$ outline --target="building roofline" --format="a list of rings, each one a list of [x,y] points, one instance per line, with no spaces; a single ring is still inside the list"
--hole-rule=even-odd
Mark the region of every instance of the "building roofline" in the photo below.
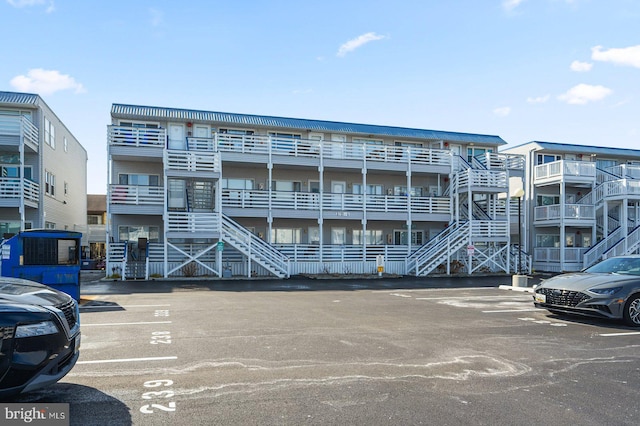
[[[587,145],[577,144],[571,144],[555,142],[541,141],[532,141],[510,147],[505,147],[505,150],[508,150],[525,147],[530,145],[537,144],[540,148],[561,151],[578,151],[584,154],[592,154],[592,153],[604,155],[620,155],[640,157],[640,150],[638,149],[611,147],[607,147]]]
[[[124,104],[113,103],[111,111],[112,118],[147,118],[152,117],[164,119],[172,119],[180,121],[216,121],[239,125],[252,125],[277,128],[286,128],[307,129],[311,131],[329,131],[345,133],[367,135],[371,134],[432,140],[440,140],[482,143],[493,145],[506,145],[505,141],[498,136],[492,135],[422,129],[405,127],[389,126],[322,120],[235,113],[161,107]]]

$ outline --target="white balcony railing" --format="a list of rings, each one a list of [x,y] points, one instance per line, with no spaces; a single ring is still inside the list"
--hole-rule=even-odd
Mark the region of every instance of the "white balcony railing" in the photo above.
[[[27,179],[22,179],[23,188],[21,193],[21,178],[10,178],[2,177],[0,180],[0,198],[17,198],[24,197],[25,200],[37,203],[39,198],[39,184]]]
[[[156,186],[121,185],[120,185],[110,185],[109,190],[109,203],[112,204],[137,205],[158,205],[162,206],[164,203],[164,188]]]
[[[541,180],[554,178],[571,177],[578,177],[590,179],[593,178],[595,181],[596,173],[596,164],[592,162],[565,160],[560,160],[535,166],[534,172],[535,180]]]
[[[164,155],[164,163],[169,170],[179,171],[200,172],[221,172],[219,153],[212,152],[192,151],[169,150],[165,150]]]
[[[536,247],[534,250],[534,257],[535,261],[546,262],[560,262],[560,248]],[[582,263],[583,255],[589,248],[585,248],[566,247],[562,249],[564,252],[564,261],[571,263]]]
[[[166,144],[166,129],[162,128],[140,128],[116,126],[108,126],[108,139],[109,145],[144,147],[156,147],[164,148]]]
[[[25,143],[33,148],[37,151],[38,144],[38,129],[29,119],[23,116],[6,116],[0,115],[0,135],[9,136],[23,136]]]
[[[508,186],[507,174],[505,171],[491,170],[483,170],[467,169],[457,173],[457,185],[460,187],[472,186],[473,187],[480,187],[507,188]]]
[[[340,211],[351,210],[362,211],[364,207],[368,212],[406,212],[411,208],[412,213],[437,213],[446,214],[450,213],[450,201],[448,197],[412,197],[409,206],[409,198],[405,196],[364,195],[350,194],[322,194],[303,192],[272,191],[270,196],[269,191],[261,190],[237,190],[225,189],[222,193],[222,202],[224,208],[259,208],[266,209],[270,207],[276,209],[311,210],[319,210],[322,202],[322,209]]]
[[[483,155],[475,157],[480,164],[487,169],[492,170],[504,170],[508,169],[513,170],[524,170],[525,164],[525,158],[521,155],[517,155],[493,153],[486,153]]]
[[[219,213],[199,212],[168,212],[166,224],[168,233],[169,232],[192,233],[200,236],[206,232],[215,232],[220,231],[220,225],[221,225]]]
[[[564,219],[577,219],[595,220],[595,206],[582,204],[565,204],[564,209]],[[551,220],[557,220],[561,218],[561,207],[558,203],[554,205],[536,206],[534,211],[534,220],[538,221]]]

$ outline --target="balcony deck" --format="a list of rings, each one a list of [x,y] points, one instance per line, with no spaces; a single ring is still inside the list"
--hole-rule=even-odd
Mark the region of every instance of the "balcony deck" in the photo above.
[[[567,160],[559,160],[553,162],[537,165],[534,170],[534,184],[539,186],[553,184],[557,184],[561,182],[579,184],[586,184],[590,185],[595,183],[596,179],[596,163],[592,162]]]
[[[2,177],[0,180],[0,207],[20,207],[20,198],[24,198],[24,202],[26,206],[36,208],[38,207],[40,189],[39,184],[28,179],[10,178]],[[21,189],[21,180],[23,186]]]

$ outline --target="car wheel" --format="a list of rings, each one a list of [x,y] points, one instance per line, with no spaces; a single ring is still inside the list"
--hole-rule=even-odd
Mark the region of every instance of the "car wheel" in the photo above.
[[[640,327],[640,294],[635,294],[629,298],[624,308],[624,320],[628,326]]]

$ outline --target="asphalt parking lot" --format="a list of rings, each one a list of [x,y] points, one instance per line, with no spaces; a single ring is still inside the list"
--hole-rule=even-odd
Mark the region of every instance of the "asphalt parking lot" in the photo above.
[[[67,377],[52,387],[16,398],[15,402],[69,402],[71,425],[217,424],[377,424],[500,425],[526,424],[637,425],[640,418],[637,396],[640,392],[640,331],[615,322],[558,316],[533,308],[529,293],[498,288],[511,282],[509,276],[434,280],[415,279],[246,281],[224,282],[197,281],[113,282],[85,278],[81,314],[83,336],[80,361]]]

